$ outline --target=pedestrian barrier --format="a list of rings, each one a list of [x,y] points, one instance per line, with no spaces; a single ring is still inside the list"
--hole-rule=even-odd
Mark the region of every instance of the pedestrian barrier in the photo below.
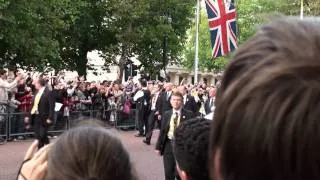
[[[48,132],[49,136],[54,136],[60,134],[65,131],[78,125],[80,122],[88,120],[99,120],[104,122],[110,126],[118,129],[121,128],[136,128],[135,112],[134,108],[129,115],[119,110],[112,109],[114,110],[98,110],[76,111],[70,111],[67,116],[59,112],[55,112],[55,117],[52,123],[52,126],[49,127]],[[8,141],[16,139],[18,140],[22,140],[28,137],[33,137],[33,130],[31,125],[28,129],[24,121],[24,120],[28,113],[22,112],[15,112],[8,109],[7,112],[0,112],[0,136],[3,140]]]
[[[6,138],[7,136],[7,131],[8,127],[7,120],[8,114],[6,113],[0,113],[0,136],[1,140]]]

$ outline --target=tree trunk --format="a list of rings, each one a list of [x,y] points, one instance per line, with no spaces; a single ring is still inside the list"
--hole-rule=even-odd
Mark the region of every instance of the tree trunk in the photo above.
[[[119,68],[120,72],[119,73],[119,77],[118,77],[121,82],[122,82],[122,80],[124,75],[123,71],[124,73],[124,67],[126,63],[127,58],[126,55],[126,46],[122,45],[124,46],[121,46],[121,56],[119,60]]]
[[[84,76],[85,80],[86,79],[87,73],[87,63],[88,61],[87,56],[87,52],[89,51],[85,51],[85,53],[80,54],[79,57],[77,65],[77,71],[79,76]]]
[[[120,65],[119,68],[120,72],[119,73],[118,80],[122,82],[123,77],[124,75],[123,71],[124,71],[123,65]]]

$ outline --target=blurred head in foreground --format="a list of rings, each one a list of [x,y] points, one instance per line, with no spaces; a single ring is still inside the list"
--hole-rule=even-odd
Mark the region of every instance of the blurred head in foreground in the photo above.
[[[210,169],[212,176],[215,180],[274,180],[278,179],[285,180],[311,180],[320,179],[319,148],[320,136],[320,125],[319,121],[320,109],[320,23],[289,19],[280,19],[272,22],[262,27],[255,36],[239,48],[225,72],[217,96],[216,107],[211,131],[209,152],[210,160]]]
[[[209,180],[208,161],[208,153],[209,139],[210,125],[211,121],[201,118],[196,118],[184,122],[178,126],[179,127],[175,130],[173,150],[174,148],[174,155],[176,159],[177,163],[177,169],[181,180]]]
[[[136,180],[136,178],[128,153],[123,146],[121,142],[111,131],[99,126],[85,126],[72,129],[66,132],[62,135],[59,138],[51,147],[48,156],[48,163],[47,180],[70,180],[74,179],[81,180],[126,180]]]

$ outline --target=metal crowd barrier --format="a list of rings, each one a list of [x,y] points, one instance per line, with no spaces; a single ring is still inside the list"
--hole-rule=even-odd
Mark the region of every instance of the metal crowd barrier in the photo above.
[[[53,125],[49,127],[48,132],[49,135],[52,136],[59,134],[65,131],[78,125],[80,122],[88,120],[99,120],[106,123],[110,126],[118,129],[127,128],[135,128],[136,124],[135,109],[132,110],[130,114],[126,114],[119,110],[106,110],[98,110],[76,111],[70,111],[68,116],[64,116],[63,113],[56,112],[55,116],[57,117],[53,120]],[[0,137],[6,141],[7,141],[20,136],[29,137],[33,135],[33,131],[32,126],[27,130],[24,121],[26,114],[25,112],[12,112],[8,111],[3,113],[0,112]]]
[[[6,113],[0,113],[0,137],[1,139],[5,139],[6,138],[8,134],[7,135],[8,131],[7,133],[8,125],[7,120],[8,114]]]

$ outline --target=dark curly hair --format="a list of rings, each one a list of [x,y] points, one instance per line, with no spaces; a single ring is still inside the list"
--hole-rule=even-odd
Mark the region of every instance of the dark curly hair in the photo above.
[[[209,179],[208,162],[208,148],[210,128],[210,122],[212,121],[202,118],[196,118],[184,122],[179,125],[175,131],[174,137],[174,146],[173,144],[174,155],[179,166],[181,170],[185,171],[188,176],[195,180],[205,180]]]

